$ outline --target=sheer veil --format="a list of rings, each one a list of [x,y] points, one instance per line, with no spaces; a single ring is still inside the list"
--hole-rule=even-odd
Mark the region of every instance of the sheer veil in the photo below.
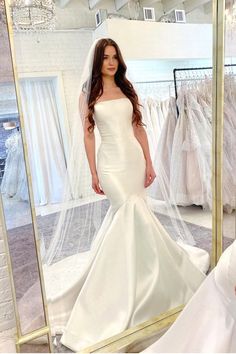
[[[68,166],[65,178],[65,184],[62,208],[60,212],[56,215],[53,235],[49,243],[44,239],[45,246],[44,259],[45,263],[50,264],[60,260],[68,256],[82,252],[87,251],[90,247],[92,240],[102,221],[102,210],[103,210],[101,201],[106,198],[96,195],[91,187],[91,180],[89,167],[84,146],[84,132],[83,128],[84,120],[87,110],[87,104],[91,85],[93,61],[95,48],[98,40],[95,40],[90,48],[85,62],[80,80],[78,96],[78,108],[77,115],[72,123],[71,132],[71,146]],[[99,143],[99,136],[96,131],[96,138],[97,146]]]
[[[50,239],[41,234],[42,241],[45,245],[43,257],[43,262],[49,265],[72,256],[83,255],[89,253],[102,222],[105,222],[104,218],[109,207],[109,203],[105,196],[96,195],[91,186],[91,176],[84,146],[83,131],[84,118],[86,114],[88,98],[90,93],[94,52],[99,39],[96,39],[92,45],[89,51],[83,70],[80,81],[79,90],[79,105],[78,114],[72,125],[71,132],[72,132],[70,156],[65,179],[64,197],[60,212],[55,215],[55,225],[53,234]],[[169,183],[169,179],[157,148],[154,156],[152,156],[157,177],[154,183],[147,190],[147,200],[154,212],[165,214],[167,231],[171,229],[170,236],[176,240],[187,244],[194,245],[195,241],[190,231],[180,215],[179,210],[171,196],[171,187]],[[99,145],[100,138],[95,126],[96,150]],[[134,87],[139,97],[138,89]],[[158,200],[158,196],[161,196],[160,200]]]

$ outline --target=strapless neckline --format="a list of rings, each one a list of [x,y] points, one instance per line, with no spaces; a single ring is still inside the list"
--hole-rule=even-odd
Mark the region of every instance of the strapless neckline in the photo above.
[[[124,99],[128,99],[128,97],[122,97],[120,98],[108,100],[100,101],[96,103],[95,104],[95,105],[103,103],[108,102],[116,101]]]

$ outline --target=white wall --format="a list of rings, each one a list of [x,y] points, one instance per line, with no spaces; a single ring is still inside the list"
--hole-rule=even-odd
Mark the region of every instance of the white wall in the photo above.
[[[62,78],[66,104],[68,119],[70,122],[76,117],[78,106],[78,88],[81,74],[86,56],[92,42],[92,31],[84,30],[86,31],[58,31],[49,33],[33,34],[29,35],[21,33],[17,33],[15,36],[15,44],[16,64],[19,77],[21,74],[30,73],[37,74],[37,72],[41,73],[58,72],[61,74]]]
[[[155,81],[166,80],[173,80],[173,69],[177,68],[198,67],[212,66],[212,62],[211,59],[203,59],[190,59],[168,60],[149,60],[148,62],[145,60],[137,60],[127,61],[129,70],[131,77],[132,81],[137,82]]]
[[[119,45],[126,59],[132,60],[137,59],[181,59],[210,58],[212,55],[212,25],[208,24],[186,24],[164,23],[126,20],[113,20],[107,19],[95,32],[95,38],[106,36],[113,38]]]

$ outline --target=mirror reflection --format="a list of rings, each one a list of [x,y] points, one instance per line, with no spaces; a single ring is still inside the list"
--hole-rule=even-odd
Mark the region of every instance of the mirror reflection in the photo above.
[[[190,3],[186,1],[173,8],[169,2],[137,1],[73,1],[57,1],[51,10],[57,22],[49,21],[47,31],[35,23],[27,22],[12,2],[10,8],[13,14],[15,52],[21,98],[37,216],[37,225],[40,232],[41,249],[50,321],[53,335],[57,335],[57,351],[61,344],[73,351],[78,351],[187,302],[201,284],[209,268],[209,256],[211,249],[211,212],[212,208],[211,179],[212,109],[211,105],[212,51],[212,34],[211,1]],[[34,284],[21,300],[23,305],[33,295],[37,297]],[[30,12],[35,4],[28,5]]]
[[[21,325],[21,334],[25,334],[29,332],[45,325],[44,314],[39,277],[39,273],[35,247],[34,230],[32,223],[31,209],[29,199],[28,186],[21,133],[21,126],[19,118],[11,56],[5,10],[3,2],[1,2],[0,27],[0,171],[1,193],[4,214],[14,282],[16,295],[16,299],[19,310],[19,318]],[[29,325],[27,322],[25,307],[20,306],[23,298],[33,285],[37,291],[37,303],[38,313],[34,315],[34,320]],[[31,300],[33,305],[33,297]]]
[[[235,176],[236,156],[234,147],[236,140],[234,132],[235,132],[236,122],[235,116],[236,106],[235,102],[236,86],[235,76],[236,74],[236,50],[235,45],[236,31],[235,8],[235,1],[226,1],[225,20],[225,55],[224,100],[224,118],[223,163],[223,240],[223,249],[227,248],[233,241],[236,237],[235,221],[236,213],[235,215],[236,199],[236,181]]]
[[[222,185],[223,239],[223,252],[216,266],[208,276],[198,291],[192,298],[181,314],[175,322],[159,340],[158,336],[153,340],[153,344],[145,349],[144,352],[149,353],[153,352],[158,353],[177,351],[178,352],[202,352],[204,347],[204,352],[234,352],[236,349],[236,342],[231,338],[236,338],[235,334],[236,276],[236,257],[235,206],[236,200],[235,177],[234,173],[236,164],[235,145],[235,79],[236,57],[235,45],[236,25],[236,5],[235,1],[225,1],[225,25],[224,38],[225,42],[224,89],[223,144],[222,155],[223,159],[222,170]],[[188,340],[186,337],[186,325],[188,328]],[[196,322],[191,320],[196,316]],[[199,330],[199,324],[201,324],[201,330]],[[207,337],[205,334],[207,330]]]
[[[43,336],[41,340],[33,340],[21,345],[20,348],[20,352],[23,353],[50,353],[50,347],[48,343],[48,338],[47,336]]]

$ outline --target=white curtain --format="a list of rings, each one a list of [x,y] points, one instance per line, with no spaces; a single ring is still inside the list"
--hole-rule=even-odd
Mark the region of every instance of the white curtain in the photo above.
[[[22,101],[22,106],[25,124],[25,128],[28,147],[34,195],[35,205],[45,205],[49,203],[57,203],[62,201],[63,195],[63,187],[66,169],[66,162],[65,151],[59,121],[59,116],[56,101],[54,82],[49,79],[23,79],[20,84],[20,89]]]

